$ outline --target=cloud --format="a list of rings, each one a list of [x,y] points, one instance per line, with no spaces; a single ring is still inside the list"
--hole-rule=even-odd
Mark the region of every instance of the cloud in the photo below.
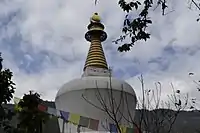
[[[140,87],[138,79],[138,75],[143,74],[145,79],[145,84],[150,88],[154,87],[154,83],[160,81],[163,86],[163,96],[171,92],[170,83],[172,82],[176,88],[184,92],[188,92],[193,96],[197,96],[195,86],[187,74],[192,71],[197,75],[196,79],[200,78],[199,62],[198,62],[200,54],[199,45],[200,41],[199,37],[200,31],[200,25],[195,21],[197,13],[188,9],[186,4],[179,0],[171,2],[167,11],[176,10],[164,16],[161,15],[161,11],[158,7],[155,11],[150,11],[150,16],[153,20],[153,24],[148,29],[151,34],[151,39],[146,42],[141,41],[134,46],[130,52],[120,54],[117,50],[118,45],[111,42],[121,34],[121,29],[125,15],[117,4],[118,1],[110,1],[100,0],[95,8],[93,0],[86,0],[84,3],[77,0],[42,0],[15,0],[11,1],[0,1],[0,21],[0,47],[4,60],[4,66],[10,68],[14,73],[14,79],[17,85],[16,95],[21,96],[30,90],[35,90],[42,94],[43,99],[54,100],[57,91],[64,83],[76,77],[81,77],[82,71],[89,46],[89,43],[84,39],[84,35],[87,30],[87,26],[89,23],[89,19],[93,12],[99,12],[106,27],[106,31],[108,34],[108,38],[103,44],[109,65],[114,68],[114,75],[128,81],[135,89],[139,96]],[[133,12],[132,17],[134,18],[137,12]]]
[[[191,71],[196,73],[196,77],[193,79],[199,79],[199,65],[198,61],[199,55],[199,43],[200,39],[198,38],[200,25],[196,21],[196,13],[191,11],[186,7],[184,3],[180,3],[180,1],[177,1],[177,6],[175,7],[175,11],[163,17],[155,11],[151,13],[151,17],[154,21],[153,25],[149,29],[152,35],[150,40],[146,42],[139,42],[128,54],[124,54],[123,58],[130,59],[130,61],[135,58],[137,58],[139,62],[138,65],[142,70],[139,71],[144,75],[145,83],[147,88],[155,88],[154,84],[158,81],[162,83],[162,90],[163,94],[162,98],[166,99],[167,94],[172,93],[172,89],[170,83],[173,83],[175,89],[180,89],[184,93],[189,93],[191,97],[198,97],[196,86],[188,75]],[[134,77],[130,77],[127,81],[133,86],[134,86],[139,94],[141,86],[137,78],[139,74]]]

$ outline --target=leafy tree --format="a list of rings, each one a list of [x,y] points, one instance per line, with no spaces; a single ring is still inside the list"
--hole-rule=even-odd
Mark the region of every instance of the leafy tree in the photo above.
[[[20,133],[42,133],[43,124],[45,124],[45,123],[49,118],[48,114],[45,113],[38,110],[38,105],[42,103],[42,99],[41,99],[39,94],[37,93],[33,93],[31,90],[29,93],[24,95],[22,99],[18,104],[22,109],[18,114],[19,122],[18,126],[17,126],[20,131]]]
[[[120,46],[119,45],[118,51],[122,52],[125,51],[129,51],[132,46],[138,41],[141,40],[145,40],[145,41],[150,38],[150,34],[146,31],[146,27],[147,28],[149,24],[152,24],[152,20],[148,17],[149,11],[153,4],[153,0],[144,0],[143,5],[144,6],[142,10],[139,14],[139,16],[132,20],[131,20],[127,17],[130,15],[126,15],[124,22],[123,28],[122,31],[123,34],[120,37],[120,38],[114,41],[117,44],[120,40],[121,42],[128,37],[130,37],[130,43],[126,43]],[[127,13],[128,13],[136,8],[136,10],[143,4],[138,1],[133,2],[133,1],[129,3],[125,2],[125,0],[119,0],[118,5]],[[163,10],[166,8],[165,6]],[[165,5],[165,4],[166,3],[162,4]]]
[[[162,15],[166,15],[168,13],[165,13],[166,9],[168,8],[167,3],[169,1],[165,0],[143,0],[143,3],[142,3],[138,0],[134,0],[130,2],[126,2],[126,0],[119,0],[118,3],[118,4],[124,12],[128,13],[127,14],[125,18],[124,23],[122,30],[122,35],[117,39],[113,41],[113,42],[117,44],[121,42],[127,38],[130,40],[129,43],[125,43],[122,45],[118,47],[118,51],[123,52],[129,51],[136,43],[137,42],[142,40],[147,41],[149,38],[150,40],[150,34],[147,30],[147,28],[151,23],[152,25],[152,21],[149,15],[149,13],[150,9],[154,8],[155,9],[159,7],[160,7]],[[137,9],[141,9],[141,10],[138,15],[134,19],[130,19],[129,16],[131,11],[135,10],[139,10]],[[200,12],[200,2],[197,0],[190,0],[190,6],[195,6]],[[200,19],[200,13],[199,16],[197,19],[198,22]],[[95,0],[95,4],[96,4],[98,0]]]
[[[5,132],[10,133],[8,132],[12,132],[13,129],[10,123],[10,119],[11,120],[14,113],[5,106],[4,105],[11,101],[12,98],[15,91],[15,84],[12,80],[12,76],[13,76],[12,72],[8,69],[3,69],[3,65],[2,64],[3,60],[0,52],[0,128],[3,128]]]

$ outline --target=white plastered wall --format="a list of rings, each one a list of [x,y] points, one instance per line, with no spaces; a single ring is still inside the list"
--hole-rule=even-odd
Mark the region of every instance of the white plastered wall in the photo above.
[[[104,131],[106,127],[108,130],[108,123],[113,123],[113,122],[105,111],[100,110],[98,107],[102,108],[102,106],[101,102],[104,102],[110,109],[108,110],[111,110],[111,104],[110,102],[111,98],[110,79],[105,77],[86,77],[83,79],[84,78],[74,80],[69,83],[70,84],[65,84],[60,90],[57,95],[55,102],[56,102],[56,107],[58,110],[62,110],[68,112],[79,114],[83,116],[95,119],[100,120],[99,128],[100,132]],[[120,105],[120,107],[118,113],[118,118],[119,120],[121,116],[122,117],[120,123],[120,124],[125,125],[129,125],[128,121],[124,119],[129,119],[130,121],[130,115],[133,119],[134,118],[136,103],[136,98],[135,93],[131,86],[130,86],[126,83],[122,81],[118,81],[117,79],[111,79],[112,93],[115,109]],[[65,125],[65,133],[71,133],[69,132],[75,133],[77,129],[77,126],[76,126],[69,124]],[[62,130],[63,121],[59,120],[60,130]],[[82,131],[92,131],[87,129],[86,129],[82,129]]]

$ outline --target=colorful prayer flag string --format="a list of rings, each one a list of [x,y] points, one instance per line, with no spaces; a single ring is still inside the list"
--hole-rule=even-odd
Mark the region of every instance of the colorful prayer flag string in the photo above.
[[[60,118],[62,119],[66,122],[73,123],[71,124],[77,125],[91,129],[95,131],[98,131],[99,125],[100,124],[99,120],[94,119],[86,117],[76,114],[72,113],[59,110],[59,111],[57,109],[45,106],[46,105],[39,104],[38,107],[39,110],[47,113]],[[119,125],[121,133],[134,133],[134,132],[133,128],[129,128],[125,126]],[[119,133],[119,131],[116,125],[110,123],[109,125],[109,129],[111,133]],[[58,113],[58,111],[59,112],[59,116]]]

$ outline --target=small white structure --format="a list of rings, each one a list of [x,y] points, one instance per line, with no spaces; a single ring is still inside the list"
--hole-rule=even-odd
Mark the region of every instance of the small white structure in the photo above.
[[[126,126],[130,125],[129,121],[134,118],[135,111],[136,105],[136,95],[132,87],[127,83],[125,81],[119,80],[111,76],[111,73],[107,66],[106,59],[104,55],[103,50],[101,42],[107,39],[107,35],[104,31],[104,26],[100,23],[100,18],[96,12],[91,19],[91,22],[88,27],[89,31],[87,32],[85,37],[87,41],[91,41],[91,44],[86,61],[83,74],[81,78],[73,80],[63,85],[63,86],[58,92],[55,101],[57,109],[73,113],[79,114],[83,116],[95,119],[100,120],[100,123],[98,129],[100,132],[105,131],[110,129],[108,123],[114,123],[112,117],[117,119],[121,125],[126,125]],[[77,126],[72,124],[68,123],[65,128],[65,133],[71,133],[77,132]],[[59,120],[60,130],[62,131],[63,126],[63,122]],[[83,128],[82,127],[81,132],[86,131],[92,131],[91,129]],[[116,117],[113,116],[116,115]]]

